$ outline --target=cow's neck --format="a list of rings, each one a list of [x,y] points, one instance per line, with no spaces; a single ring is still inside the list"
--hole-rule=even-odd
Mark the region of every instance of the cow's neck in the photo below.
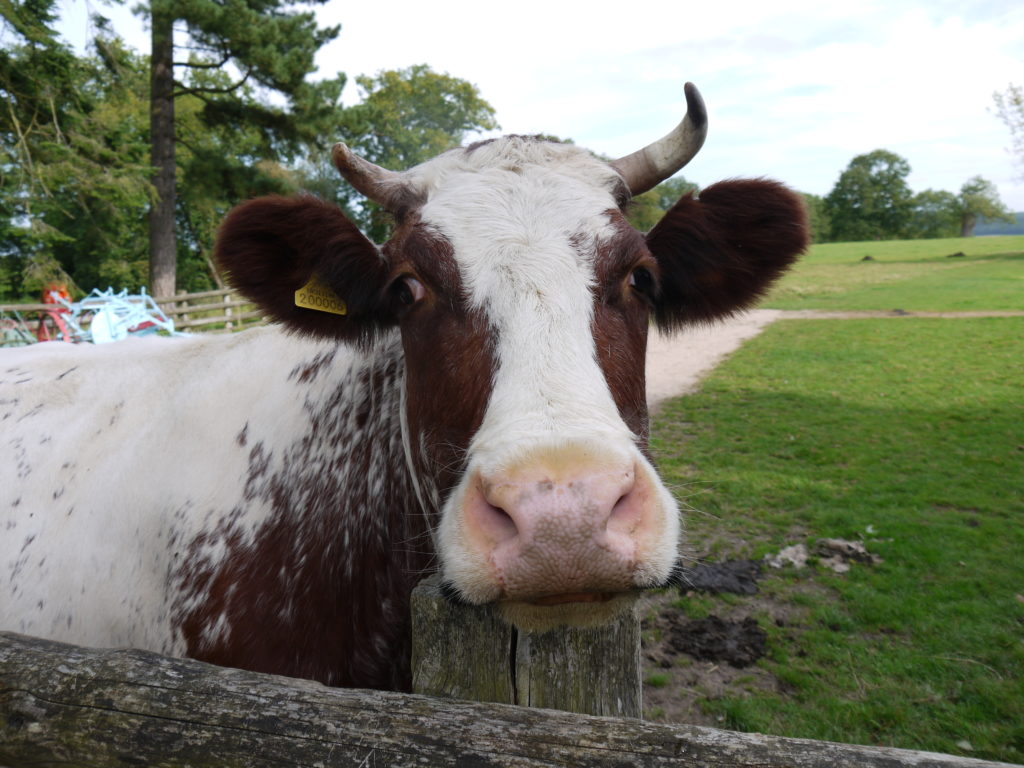
[[[245,438],[250,460],[244,495],[247,505],[264,510],[257,526],[246,531],[246,509],[232,510],[219,530],[205,533],[192,542],[192,570],[181,575],[184,588],[182,629],[191,655],[218,663],[317,679],[329,684],[407,688],[408,591],[431,562],[430,545],[416,491],[429,504],[430,490],[411,481],[402,429],[404,362],[397,338],[389,337],[362,353],[334,345],[305,346],[303,357],[288,373],[289,391],[301,400],[302,421],[272,453],[257,436],[261,430],[251,424]],[[214,563],[200,555],[223,548],[224,553]]]

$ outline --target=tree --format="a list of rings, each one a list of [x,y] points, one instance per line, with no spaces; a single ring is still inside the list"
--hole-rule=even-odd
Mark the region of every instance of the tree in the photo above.
[[[224,286],[211,257],[218,226],[231,207],[248,198],[268,194],[291,194],[299,190],[298,176],[266,141],[260,128],[244,120],[222,123],[209,120],[206,102],[196,96],[187,94],[176,99],[176,159],[178,184],[176,214],[177,276],[179,287],[192,291]],[[225,72],[202,72],[205,82],[213,84],[230,79]],[[244,85],[235,96],[250,103],[254,98]],[[326,155],[326,149],[322,148],[314,150]]]
[[[1020,163],[1024,164],[1024,88],[1018,85],[1009,84],[1005,93],[997,92],[993,94],[998,116],[1003,120],[1011,134],[1012,147],[1011,151]]]
[[[138,244],[124,234],[143,215],[151,197],[144,127],[137,118],[144,116],[144,107],[123,75],[124,51],[115,44],[103,47],[98,57],[77,58],[57,37],[53,29],[55,0],[35,0],[25,3],[0,5],[5,33],[12,33],[16,40],[0,51],[0,190],[0,244],[2,292],[17,297],[38,292],[46,283],[57,281],[71,284],[90,270],[90,282],[139,260]]]
[[[914,196],[912,216],[906,234],[912,238],[935,238],[955,236],[959,230],[960,223],[959,202],[957,197],[948,191],[939,191],[927,189]]]
[[[254,164],[258,159],[275,158],[296,152],[303,141],[312,142],[331,118],[340,123],[339,99],[344,77],[313,84],[305,80],[315,69],[313,61],[317,49],[337,36],[339,27],[318,29],[313,12],[291,12],[296,0],[238,0],[230,3],[213,0],[151,0],[141,10],[149,16],[151,28],[150,130],[151,156],[157,197],[150,214],[150,290],[157,295],[174,293],[177,266],[176,223],[175,99],[188,95],[202,101],[201,119],[209,126],[246,126],[259,132],[265,156],[238,158],[221,165],[222,174],[240,170],[240,160]],[[254,94],[248,87],[285,96],[289,104],[279,107],[249,98]],[[174,45],[175,24],[182,24],[188,38],[183,46]],[[229,66],[238,72],[234,80],[222,76]],[[185,59],[175,60],[175,49],[189,53]]]
[[[808,222],[813,243],[827,242],[830,237],[831,226],[824,199],[820,196],[807,193],[802,194],[808,214]]]
[[[832,239],[842,241],[875,240],[897,238],[904,234],[912,206],[912,194],[906,182],[910,169],[909,163],[902,157],[886,150],[877,150],[853,158],[825,200],[825,210],[831,222]]]
[[[1002,202],[994,184],[980,176],[974,176],[961,187],[960,194],[956,199],[958,203],[957,211],[960,218],[960,237],[972,237],[979,216],[991,220],[1000,220],[1008,222],[1014,222],[1014,217]]]
[[[682,176],[677,176],[660,183],[652,189],[633,198],[627,212],[627,217],[631,225],[643,232],[649,232],[670,208],[685,194],[699,192],[699,187],[694,183],[687,180]]]
[[[359,76],[357,80],[363,101],[345,111],[340,138],[367,160],[391,170],[405,170],[464,143],[469,134],[498,129],[494,109],[480,94],[475,85],[446,73],[437,73],[427,65],[421,64],[398,70],[384,70],[373,76]],[[387,236],[391,223],[377,204],[363,199],[342,181],[325,153],[314,158],[304,170],[304,185],[328,199],[335,199],[355,217],[370,238],[382,243]]]

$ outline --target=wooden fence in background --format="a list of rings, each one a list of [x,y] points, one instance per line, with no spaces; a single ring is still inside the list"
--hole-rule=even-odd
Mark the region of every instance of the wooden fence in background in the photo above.
[[[158,305],[174,323],[175,329],[191,333],[200,332],[232,332],[267,323],[265,315],[251,302],[227,288],[193,293],[180,292],[172,297],[154,297]],[[56,310],[55,304],[33,303],[0,304],[0,313],[12,314],[17,312],[30,328],[34,329],[38,321]]]
[[[234,331],[267,323],[265,316],[253,303],[241,297],[230,289],[215,290],[193,293],[180,292],[172,297],[154,297],[157,303],[174,323],[177,330],[191,332],[214,331]]]

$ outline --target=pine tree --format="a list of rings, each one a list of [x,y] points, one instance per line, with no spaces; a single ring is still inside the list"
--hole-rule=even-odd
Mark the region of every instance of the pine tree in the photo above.
[[[314,57],[319,48],[337,36],[339,27],[318,29],[312,12],[293,12],[294,0],[150,0],[147,10],[151,27],[150,135],[151,155],[157,199],[150,212],[150,291],[156,295],[171,295],[175,291],[177,266],[176,217],[175,100],[187,95],[202,101],[201,119],[212,129],[234,126],[257,131],[266,154],[262,156],[243,159],[254,166],[261,159],[291,158],[304,142],[315,144],[317,135],[326,135],[330,121],[341,121],[339,99],[345,76],[312,84],[305,79],[315,70]],[[226,178],[246,171],[236,159],[225,157],[217,170]],[[288,104],[277,108],[261,97],[272,92],[285,96]],[[181,46],[174,43],[177,30],[183,30]],[[215,77],[230,71],[231,77]]]

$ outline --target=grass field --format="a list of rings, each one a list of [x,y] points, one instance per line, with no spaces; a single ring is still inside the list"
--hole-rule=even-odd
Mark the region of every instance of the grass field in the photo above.
[[[688,539],[696,554],[714,560],[762,556],[788,545],[832,537],[860,540],[884,561],[837,574],[818,564],[770,572],[756,597],[688,597],[682,603],[688,615],[754,616],[768,633],[768,651],[757,670],[774,681],[701,701],[701,708],[728,727],[783,735],[930,750],[1024,763],[1024,317],[970,319],[782,320],[751,341],[705,381],[700,392],[668,404],[655,421],[652,448],[665,477],[695,509],[688,516]],[[1023,309],[1024,237],[897,244],[863,244],[820,247],[769,303],[790,308],[889,309],[895,295],[904,309]],[[871,280],[855,272],[858,249],[872,250]],[[946,261],[942,253],[952,247],[968,256]]]
[[[915,310],[955,311],[1024,309],[1024,236],[824,244],[813,246],[792,272],[780,282],[762,306],[782,309]]]

